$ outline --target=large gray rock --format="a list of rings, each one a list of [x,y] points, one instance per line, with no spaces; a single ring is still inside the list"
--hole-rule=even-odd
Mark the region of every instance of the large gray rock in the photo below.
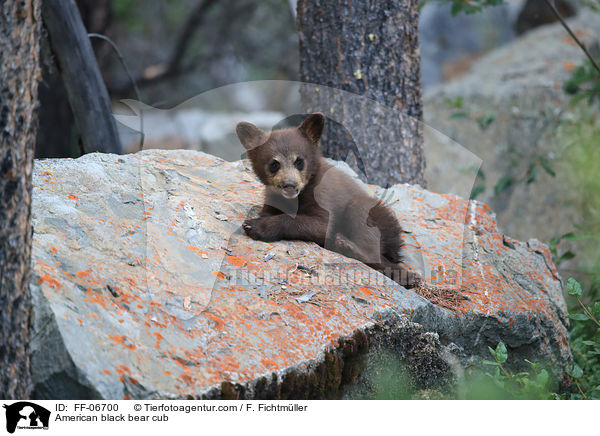
[[[572,68],[582,63],[585,55],[558,23],[533,30],[514,42],[490,53],[474,64],[470,72],[451,82],[433,88],[424,96],[424,118],[428,125],[448,136],[480,158],[487,189],[476,198],[489,204],[497,215],[499,226],[507,233],[521,239],[536,238],[545,241],[573,230],[573,224],[579,221],[580,213],[573,205],[578,194],[568,185],[570,168],[563,157],[564,143],[559,132],[565,121],[577,116],[568,104],[570,98],[563,90],[563,84],[570,77]],[[450,156],[439,142],[426,137],[429,176],[427,188],[437,191],[447,185],[464,160],[462,156]],[[583,11],[579,16],[568,21],[572,28],[589,48],[599,44],[600,14]],[[513,180],[512,185],[495,195],[494,186],[506,175]],[[535,183],[526,183],[528,167],[532,163],[536,166],[537,175]],[[542,167],[542,160],[556,173],[554,177]],[[479,121],[484,125],[486,116],[493,122],[483,129]],[[462,107],[456,108],[452,103],[462,98]]]
[[[421,56],[422,84],[427,89],[454,76],[478,57],[492,49],[512,41],[516,37],[515,25],[519,11],[523,4],[524,0],[513,0],[494,7],[487,7],[477,13],[470,14],[462,13],[452,16],[452,4],[448,2],[426,2],[420,12],[419,19],[419,37]]]
[[[425,276],[428,285],[416,292],[405,289],[361,263],[305,242],[285,241],[266,243],[250,240],[239,231],[243,219],[261,202],[262,188],[243,160],[231,163],[199,152],[153,150],[125,156],[91,154],[75,160],[65,159],[35,161],[33,215],[34,233],[31,288],[33,296],[32,366],[35,398],[321,398],[338,396],[343,385],[352,382],[360,371],[357,357],[377,347],[390,349],[408,363],[416,383],[426,386],[450,385],[459,366],[488,357],[487,347],[504,340],[510,351],[511,363],[517,365],[525,358],[545,362],[559,377],[571,361],[567,340],[566,313],[561,284],[546,247],[537,241],[521,242],[500,235],[488,206],[406,185],[397,185],[387,190],[369,187],[392,206],[406,231],[407,262]]]

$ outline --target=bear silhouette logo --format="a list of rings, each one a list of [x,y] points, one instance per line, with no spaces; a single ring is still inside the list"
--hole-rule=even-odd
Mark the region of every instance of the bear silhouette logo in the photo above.
[[[6,417],[6,428],[9,433],[14,433],[17,427],[28,429],[48,429],[50,416],[51,412],[43,407],[31,402],[22,401],[8,405],[4,405]]]

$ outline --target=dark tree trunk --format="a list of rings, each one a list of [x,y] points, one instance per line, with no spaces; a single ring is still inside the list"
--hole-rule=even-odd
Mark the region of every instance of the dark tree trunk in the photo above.
[[[44,0],[42,10],[44,25],[47,30],[51,48],[56,60],[63,82],[77,128],[81,138],[83,148],[86,153],[96,151],[112,153],[121,153],[121,146],[107,90],[101,75],[85,28],[74,0]]]
[[[38,93],[40,107],[38,111],[39,124],[35,158],[45,158],[78,157],[82,155],[81,140],[74,121],[73,115],[62,79],[46,37],[44,38],[41,45],[42,69],[42,79]],[[110,26],[112,19],[111,0],[76,0],[85,27],[89,33],[97,33],[110,35]],[[108,43],[94,38],[92,44],[100,70],[106,82],[110,80],[110,68],[114,56]]]
[[[79,136],[74,123],[73,114],[67,98],[66,91],[63,85],[62,80],[56,69],[52,69],[42,61],[42,79],[38,91],[39,104],[38,117],[38,128],[35,154],[35,158],[76,158],[82,155]]]
[[[112,0],[76,0],[76,4],[80,13],[85,29],[90,33],[97,33],[105,35],[112,38],[111,26],[113,19]],[[111,81],[110,72],[110,68],[116,57],[109,44],[104,41],[97,39],[92,39],[92,45],[98,65],[106,83]]]
[[[324,155],[346,161],[356,142],[358,149],[356,170],[364,164],[364,177],[368,182],[383,185],[404,182],[425,185],[422,125],[422,109],[420,75],[420,56],[418,42],[418,0],[360,0],[333,2],[310,0],[298,0],[297,21],[300,43],[300,73],[302,81],[339,89],[365,97],[360,99],[346,99],[342,94],[309,87],[302,87],[302,98],[307,112],[320,109],[338,122],[328,122],[322,144]]]
[[[39,53],[40,27],[40,0],[6,1],[0,3],[0,395],[4,398],[28,398],[30,379],[29,352],[28,348],[30,303],[29,284],[32,229],[31,224],[31,180],[37,124],[36,108],[38,83],[40,78]]]

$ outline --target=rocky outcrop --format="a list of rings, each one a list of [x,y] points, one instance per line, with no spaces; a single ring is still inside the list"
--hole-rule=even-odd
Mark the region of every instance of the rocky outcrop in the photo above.
[[[558,22],[532,30],[519,39],[489,53],[473,64],[471,71],[455,80],[432,88],[424,95],[424,120],[428,125],[450,137],[482,160],[481,168],[486,180],[477,180],[476,185],[486,187],[477,197],[492,207],[504,232],[523,239],[534,237],[544,241],[574,230],[572,225],[580,220],[580,212],[573,206],[578,200],[568,182],[571,169],[563,155],[565,142],[560,133],[566,122],[577,118],[577,111],[567,105],[570,98],[563,90],[564,83],[571,75],[574,68],[583,62],[586,56]],[[428,187],[435,191],[443,189],[454,180],[454,168],[462,168],[466,158],[460,155],[448,155],[445,145],[426,135],[425,141],[428,170]],[[589,48],[599,47],[600,15],[583,9],[578,16],[567,21],[576,34]],[[527,183],[532,171],[529,166],[535,166],[535,181]],[[503,178],[505,189],[494,189]]]
[[[33,219],[34,227],[32,292],[34,301],[34,325],[31,343],[35,398],[327,398],[339,396],[343,385],[354,382],[361,369],[359,357],[380,346],[389,349],[406,361],[416,384],[427,386],[451,386],[456,367],[488,357],[487,347],[504,340],[510,352],[510,363],[519,364],[526,358],[544,362],[560,377],[570,362],[562,287],[547,248],[536,240],[521,242],[499,234],[492,211],[485,205],[403,184],[387,189],[368,187],[392,206],[406,231],[407,263],[422,273],[428,284],[416,292],[403,288],[363,264],[306,242],[286,241],[267,243],[250,240],[239,231],[243,220],[261,201],[262,188],[245,161],[229,162],[199,152],[150,150],[131,155],[90,154],[78,159],[41,160],[35,162]]]
[[[493,7],[484,7],[480,12],[467,14],[463,12],[453,16],[452,12],[453,4],[442,2],[426,2],[421,9],[419,15],[419,38],[421,54],[422,84],[425,90],[440,83],[452,78],[465,71],[474,60],[493,49],[514,40],[516,34],[514,27],[519,11],[524,4],[524,0],[512,0]]]

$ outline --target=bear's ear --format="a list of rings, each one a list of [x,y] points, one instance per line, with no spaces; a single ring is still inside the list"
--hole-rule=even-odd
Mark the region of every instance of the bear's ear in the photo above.
[[[236,132],[239,139],[241,143],[246,150],[251,150],[265,143],[268,138],[267,134],[253,124],[246,122],[241,122],[236,125]]]
[[[313,144],[318,145],[320,139],[322,134],[325,122],[325,117],[322,113],[318,112],[310,115],[306,118],[298,128]]]

